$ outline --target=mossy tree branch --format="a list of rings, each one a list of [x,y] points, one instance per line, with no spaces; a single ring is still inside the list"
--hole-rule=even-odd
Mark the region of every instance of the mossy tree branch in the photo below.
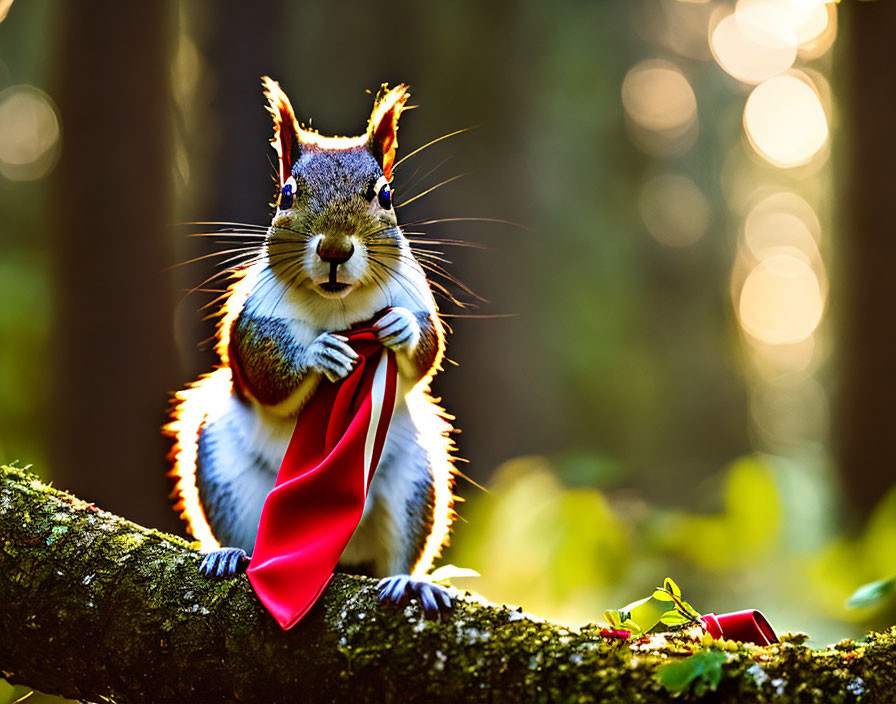
[[[340,575],[308,616],[293,630],[283,633],[255,597],[244,577],[225,583],[208,582],[198,575],[199,553],[182,539],[141,527],[47,486],[23,469],[0,467],[0,673],[12,682],[82,700],[137,703],[396,701],[457,702],[666,702],[669,695],[652,677],[657,667],[701,646],[684,636],[659,644],[635,645],[602,637],[597,626],[575,631],[467,597],[441,622],[424,621],[418,604],[386,611],[377,607],[373,580]],[[684,701],[820,702],[883,701],[896,687],[896,634],[892,630],[859,644],[848,642],[817,652],[791,641],[765,649],[730,644],[718,690],[684,695]]]

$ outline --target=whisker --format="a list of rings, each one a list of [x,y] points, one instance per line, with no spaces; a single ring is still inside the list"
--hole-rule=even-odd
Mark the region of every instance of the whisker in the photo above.
[[[421,176],[418,178],[413,178],[408,179],[408,185],[406,186],[406,190],[410,191],[417,187],[421,183],[422,183],[431,175],[447,162],[451,159],[451,155],[443,159]],[[413,173],[415,177],[419,170],[419,169]]]
[[[237,265],[214,273],[196,286],[186,291],[177,304],[180,305],[188,297],[208,284],[218,279],[233,273],[239,269],[241,265]],[[247,264],[246,266],[251,266],[251,264]]]
[[[441,252],[431,250],[427,250],[411,247],[411,253],[415,256],[428,259],[432,259],[447,264],[452,264],[453,262],[443,257]],[[395,248],[394,245],[383,243],[371,243],[366,246],[372,248],[384,249],[389,248]]]
[[[254,245],[250,246],[217,251],[188,260],[171,266],[165,270],[168,271],[175,269],[194,263],[216,257],[225,256],[231,254],[235,255],[221,262],[216,262],[217,265],[222,265],[237,260],[242,257],[254,256],[265,253],[263,248]],[[300,251],[297,249],[285,251],[291,251],[294,253]],[[278,251],[281,251],[282,245],[278,245]]]
[[[471,288],[459,280],[437,263],[429,262],[425,262],[421,264],[425,269],[435,274],[442,276],[450,282],[456,285],[469,295],[473,296],[481,302],[488,303],[487,299],[474,292]]]
[[[240,253],[246,255],[258,253],[258,248],[254,245],[250,247],[234,248],[214,252],[199,256],[192,259],[169,266],[163,271],[169,271],[191,264],[201,261],[217,257],[225,256],[229,254]]]
[[[249,231],[242,231],[231,230],[229,231],[222,231],[206,233],[190,233],[185,236],[190,238],[205,237],[222,237],[243,238],[248,239],[252,238],[257,239],[263,239],[268,235],[265,233],[257,233]]]
[[[414,235],[425,235],[425,233],[404,232],[407,240],[412,243],[423,244],[468,247],[477,249],[488,250],[492,249],[490,246],[479,243],[447,238],[439,238],[435,237],[421,238]]]
[[[315,234],[310,232],[304,231],[296,230],[292,228],[281,225],[272,225],[271,229],[275,231],[282,230],[294,233],[303,237],[307,240],[311,238]]]
[[[391,267],[383,261],[372,256],[369,260],[375,262],[380,266],[391,272],[395,280],[404,290],[413,301],[418,298],[416,291],[414,289],[414,282],[412,281],[398,269]],[[410,285],[409,289],[405,284],[405,282]]]
[[[443,181],[414,196],[400,204],[396,204],[395,208],[398,209],[406,206],[418,199],[423,197],[435,190],[444,186],[466,175],[467,174],[459,174]]]
[[[433,261],[447,265],[452,265],[453,261],[446,258],[436,253],[426,252],[422,252],[418,250],[412,250],[415,257],[416,257],[425,261]]]
[[[449,301],[453,304],[465,309],[468,305],[458,299],[445,287],[438,282],[433,280],[429,280],[429,285],[445,297]],[[409,292],[403,282],[406,281],[413,287],[414,283],[406,276],[396,269],[375,258],[371,258],[372,261],[376,261],[380,266],[391,272],[394,279],[414,298],[414,295]]]
[[[196,225],[238,227],[249,229],[266,231],[270,227],[267,225],[263,225],[230,221],[187,221],[185,222],[176,223],[176,226]]]
[[[254,257],[243,257],[239,255],[231,258],[237,262],[232,265],[216,272],[207,278],[195,287],[188,290],[185,295],[181,298],[181,302],[189,296],[213,281],[232,273],[240,269],[250,267],[266,259],[271,259],[270,255],[262,251],[257,251]],[[285,258],[289,255],[297,253],[299,250],[278,252],[278,256]],[[230,259],[224,262],[218,262],[217,264],[221,265],[229,263]]]
[[[482,127],[482,124],[477,124],[464,128],[460,129],[432,140],[420,147],[414,150],[400,159],[393,165],[393,169],[399,167],[404,162],[425,149],[435,144],[451,137]]]
[[[397,260],[405,260],[420,267],[434,275],[443,277],[447,281],[456,286],[469,295],[482,302],[489,302],[457,278],[442,266],[439,262],[450,264],[451,262],[435,253],[427,252],[417,252],[412,249],[412,255],[417,255],[419,259],[405,254],[396,243],[372,243],[367,245],[368,250],[386,250]],[[430,277],[429,282],[431,286],[442,285]],[[451,295],[451,302],[461,304],[457,298]],[[392,270],[394,274],[399,275],[398,271]],[[372,260],[376,261],[376,256],[371,256]]]
[[[456,217],[454,218],[443,218],[418,221],[408,224],[419,225],[425,225],[450,222],[486,222],[504,224],[516,227],[524,230],[531,231],[531,227],[515,222],[507,220],[495,218],[471,217]]]

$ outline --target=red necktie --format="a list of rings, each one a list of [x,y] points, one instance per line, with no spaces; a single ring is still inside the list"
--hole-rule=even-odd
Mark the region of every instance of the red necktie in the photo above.
[[[323,380],[300,414],[274,486],[264,504],[253,554],[247,574],[258,597],[285,631],[295,625],[313,605],[331,579],[333,570],[361,519],[367,492],[380,456],[394,408],[397,384],[397,366],[394,353],[382,347],[373,328],[367,325],[344,333],[360,358],[347,378],[335,383]]]

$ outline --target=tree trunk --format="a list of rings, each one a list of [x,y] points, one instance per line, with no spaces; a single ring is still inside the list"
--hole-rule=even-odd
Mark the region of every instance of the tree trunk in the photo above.
[[[892,172],[896,159],[896,70],[896,43],[892,39],[896,22],[896,2],[852,2],[842,6],[847,45],[840,80],[845,94],[841,102],[844,113],[847,170],[843,179],[846,211],[840,225],[842,236],[838,244],[843,260],[840,265],[845,293],[836,313],[839,319],[838,343],[841,347],[840,391],[835,422],[835,443],[843,490],[859,513],[867,515],[896,480],[892,435],[896,422],[896,377],[892,359],[896,346],[896,276],[893,271],[896,254],[892,205]]]
[[[55,172],[46,205],[53,214],[52,251],[55,308],[51,362],[53,372],[51,476],[90,499],[150,524],[177,530],[178,522],[165,497],[171,489],[165,476],[168,443],[158,432],[178,376],[172,340],[173,296],[166,269],[171,263],[170,167],[168,141],[170,104],[168,47],[170,2],[105,2],[90,0],[58,4],[59,35],[55,50],[53,92],[59,106],[64,134],[61,159]]]
[[[653,677],[658,666],[702,648],[694,635],[686,634],[637,643],[603,637],[597,625],[574,630],[465,596],[442,622],[426,621],[416,600],[400,610],[378,608],[374,580],[338,575],[310,613],[292,630],[284,633],[256,599],[245,577],[223,582],[206,581],[198,575],[199,553],[181,539],[139,526],[47,486],[22,469],[2,467],[0,477],[0,673],[12,682],[83,700],[129,703],[280,702],[667,702],[670,696]],[[766,701],[789,702],[882,702],[896,686],[896,628],[857,644],[849,640],[822,652],[808,649],[795,637],[768,648],[714,642],[728,654],[718,689],[685,693],[683,701],[726,702]]]

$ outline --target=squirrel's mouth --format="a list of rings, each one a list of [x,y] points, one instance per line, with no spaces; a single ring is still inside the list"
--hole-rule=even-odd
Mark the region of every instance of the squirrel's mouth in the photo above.
[[[322,282],[317,285],[324,291],[328,293],[340,293],[351,287],[351,284],[347,283],[333,282]]]
[[[318,289],[318,294],[325,298],[336,299],[340,299],[350,294],[350,290],[354,288],[354,284],[331,281],[316,282],[314,286]]]

